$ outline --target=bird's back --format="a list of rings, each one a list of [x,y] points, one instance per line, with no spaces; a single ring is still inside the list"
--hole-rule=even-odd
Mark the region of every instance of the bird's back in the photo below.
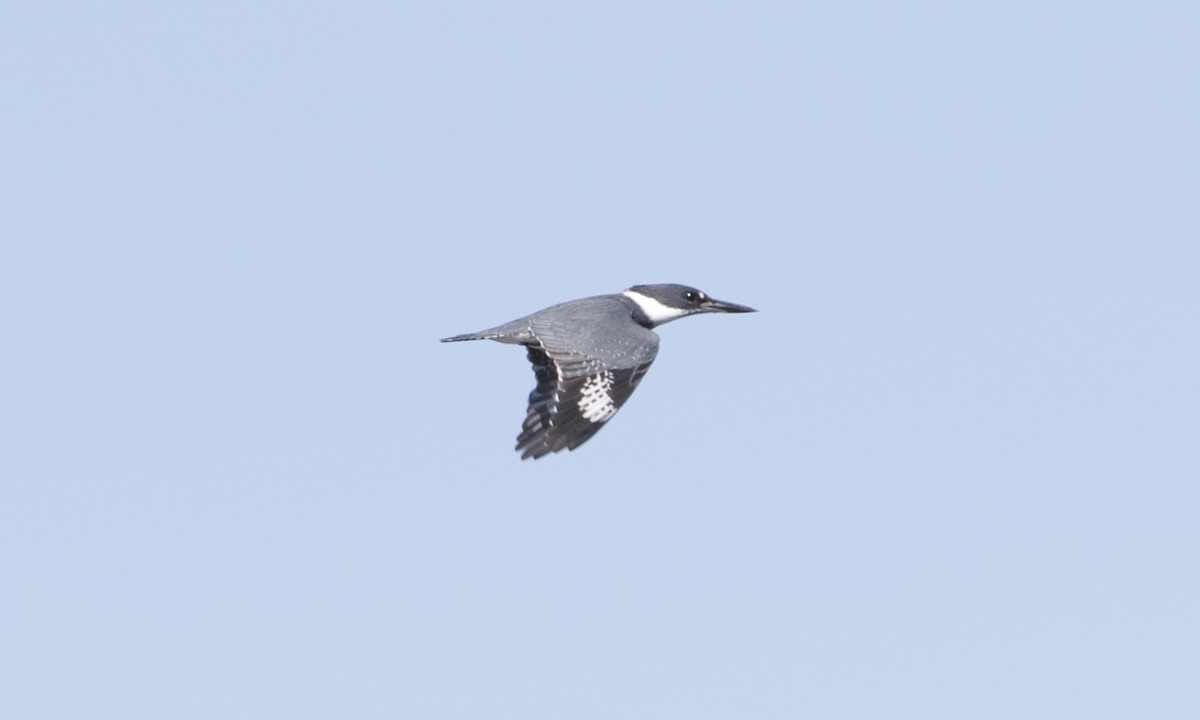
[[[556,353],[586,355],[612,367],[630,367],[654,359],[658,346],[658,336],[650,330],[636,323],[633,318],[636,306],[622,295],[601,295],[568,302],[547,308],[528,317],[532,335],[537,343]]]
[[[503,343],[533,345],[540,345],[548,338],[553,344],[564,349],[592,348],[603,354],[610,346],[619,357],[625,353],[631,341],[627,335],[632,332],[642,337],[644,343],[648,339],[638,331],[645,330],[656,344],[657,336],[632,321],[637,306],[621,294],[608,294],[567,301],[488,329],[444,338],[443,342],[488,339]]]

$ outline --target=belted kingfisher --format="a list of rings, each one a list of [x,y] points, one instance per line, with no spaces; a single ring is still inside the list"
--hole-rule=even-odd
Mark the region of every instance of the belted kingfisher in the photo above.
[[[714,299],[694,288],[676,284],[636,285],[619,294],[599,295],[558,304],[491,329],[444,338],[442,343],[484,339],[525,346],[538,384],[530,394],[527,415],[516,446],[523,459],[536,458],[565,449],[573,450],[591,438],[617,411],[631,395],[656,357],[660,338],[651,329],[678,318],[703,313],[754,313],[754,308]]]

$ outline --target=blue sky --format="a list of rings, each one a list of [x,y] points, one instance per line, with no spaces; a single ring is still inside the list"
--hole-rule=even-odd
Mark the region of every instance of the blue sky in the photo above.
[[[16,718],[1127,718],[1195,718],[1200,712],[1200,331],[1200,95],[1200,13],[1194,3],[364,3],[18,4],[0,12],[0,74],[6,98],[0,162],[0,437],[0,716]],[[491,343],[440,345],[437,338],[488,327],[559,301],[655,282],[682,282],[761,311],[668,324],[656,365],[619,415],[581,450],[523,463],[512,450],[534,378],[520,349]]]

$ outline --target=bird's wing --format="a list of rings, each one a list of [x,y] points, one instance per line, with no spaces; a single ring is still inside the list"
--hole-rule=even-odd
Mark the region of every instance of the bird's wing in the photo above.
[[[658,346],[658,336],[651,331],[629,321],[628,309],[621,307],[616,312],[624,311],[624,322],[597,325],[593,314],[585,326],[558,318],[554,323],[532,323],[537,342],[528,344],[528,357],[533,366],[537,385],[530,395],[527,416],[516,446],[524,458],[536,458],[565,449],[573,450],[593,436],[629,398],[654,360]],[[578,352],[579,347],[592,348],[588,353]],[[595,330],[588,331],[593,327],[603,328],[603,335]]]

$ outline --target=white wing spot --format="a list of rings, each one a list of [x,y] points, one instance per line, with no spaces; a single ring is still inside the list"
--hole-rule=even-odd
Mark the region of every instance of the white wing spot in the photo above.
[[[578,403],[582,416],[593,423],[605,422],[614,415],[617,409],[610,394],[614,379],[611,372],[605,371],[588,377],[583,386]]]

